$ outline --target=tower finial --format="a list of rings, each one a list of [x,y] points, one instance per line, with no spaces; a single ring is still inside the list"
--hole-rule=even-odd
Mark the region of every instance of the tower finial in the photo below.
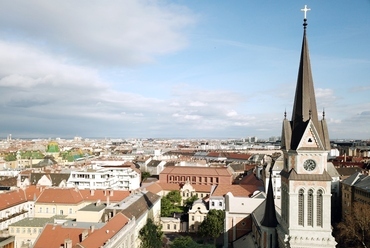
[[[306,29],[307,23],[307,12],[311,10],[309,7],[308,9],[306,4],[303,9],[300,10],[303,12],[304,12],[304,24],[303,22],[304,29]]]
[[[325,118],[325,108],[323,108],[323,113],[322,116],[324,120]]]
[[[285,108],[284,115],[284,119],[286,119],[287,115],[286,109]]]

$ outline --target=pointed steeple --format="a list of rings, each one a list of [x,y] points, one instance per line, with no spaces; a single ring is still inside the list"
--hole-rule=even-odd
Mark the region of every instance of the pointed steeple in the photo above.
[[[318,126],[318,117],[314,87],[311,70],[309,51],[306,32],[307,24],[307,19],[304,19],[304,29],[302,45],[300,61],[297,81],[296,90],[293,108],[292,118],[293,124],[292,128],[293,130],[297,127],[303,122],[305,122],[311,118],[315,126]]]
[[[265,205],[265,210],[263,219],[261,223],[262,226],[275,228],[276,227],[277,227],[278,222],[276,217],[276,213],[274,199],[272,183],[272,169],[274,161],[273,161],[271,165],[270,170],[269,182],[266,200]]]

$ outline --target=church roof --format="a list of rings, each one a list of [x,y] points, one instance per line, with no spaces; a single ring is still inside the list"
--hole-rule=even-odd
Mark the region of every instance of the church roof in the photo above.
[[[265,206],[265,210],[263,219],[261,223],[262,226],[269,227],[277,227],[278,222],[276,217],[276,213],[274,199],[272,183],[272,178],[271,174],[273,173],[270,173],[270,178],[269,182],[268,189]]]
[[[288,150],[296,150],[300,142],[310,120],[312,121],[324,146],[326,150],[330,149],[330,142],[326,122],[323,115],[323,119],[319,121],[314,90],[314,86],[311,69],[309,51],[306,30],[307,24],[304,18],[304,30],[299,67],[292,116],[291,121],[285,119],[283,123],[282,138],[283,136],[282,148]]]

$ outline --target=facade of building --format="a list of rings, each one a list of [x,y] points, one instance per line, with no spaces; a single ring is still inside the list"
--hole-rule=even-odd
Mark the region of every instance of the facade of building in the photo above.
[[[120,189],[131,190],[136,189],[140,187],[141,174],[139,170],[130,167],[114,166],[106,166],[95,169],[91,169],[75,171],[72,171],[70,176],[67,182],[67,187],[76,187],[80,189]]]
[[[342,193],[342,200],[341,204],[342,208],[342,219],[346,214],[351,214],[354,202],[359,202],[363,203],[370,204],[370,175],[364,175],[360,172],[353,173],[354,174],[342,181],[341,185]]]
[[[164,183],[185,184],[187,181],[191,184],[205,185],[224,184],[232,184],[233,180],[233,173],[231,168],[225,167],[207,167],[169,166],[162,171],[159,176],[159,180]]]

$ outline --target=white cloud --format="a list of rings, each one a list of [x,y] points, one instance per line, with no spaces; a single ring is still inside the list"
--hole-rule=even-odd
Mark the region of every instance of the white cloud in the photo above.
[[[43,0],[28,1],[24,0],[3,2],[0,11],[0,35],[8,39],[25,41],[29,44],[42,48],[57,54],[68,54],[67,61],[78,61],[84,63],[129,65],[151,61],[154,55],[169,53],[183,48],[187,43],[186,37],[182,31],[196,20],[194,15],[185,7],[160,1],[136,0],[89,1],[85,0],[77,1],[70,0],[54,2]]]

